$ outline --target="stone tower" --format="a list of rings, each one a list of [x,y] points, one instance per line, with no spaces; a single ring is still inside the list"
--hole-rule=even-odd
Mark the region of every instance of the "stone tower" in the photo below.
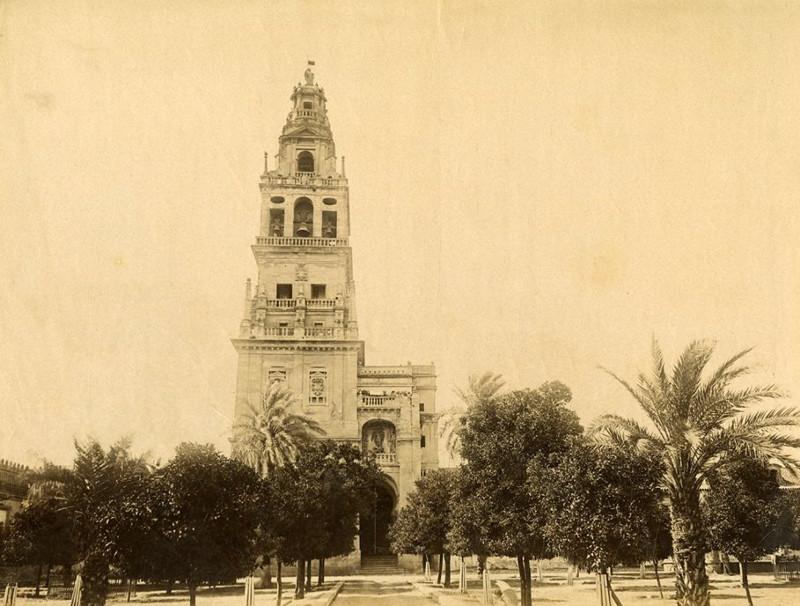
[[[253,251],[259,272],[254,287],[248,279],[239,336],[232,341],[238,353],[235,417],[246,411],[249,403],[257,403],[271,381],[285,381],[298,397],[302,412],[318,421],[325,429],[327,438],[350,442],[375,455],[384,472],[386,481],[378,488],[378,502],[371,520],[361,520],[360,556],[388,555],[387,526],[420,476],[438,467],[435,394],[435,369],[433,365],[365,366],[363,342],[358,339],[350,228],[349,190],[343,160],[338,165],[323,89],[316,84],[310,67],[291,95],[292,106],[282,131],[274,169],[266,164],[259,185],[261,193],[261,220]]]

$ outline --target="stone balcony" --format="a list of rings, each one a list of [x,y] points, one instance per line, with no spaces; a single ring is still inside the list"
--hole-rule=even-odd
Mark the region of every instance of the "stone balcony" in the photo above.
[[[305,299],[305,307],[310,310],[333,310],[336,306],[336,299]],[[266,306],[268,309],[287,310],[294,310],[297,306],[297,299],[266,299]]]
[[[345,329],[337,327],[268,327],[264,328],[264,335],[253,335],[269,339],[290,340],[329,340],[342,339],[346,337],[346,333]]]
[[[376,461],[380,465],[397,465],[397,457],[396,453],[374,453]]]
[[[341,247],[348,246],[348,238],[303,237],[289,237],[267,236],[256,236],[256,244],[260,246],[283,246],[306,247]]]
[[[398,408],[401,404],[400,394],[373,395],[371,394],[360,394],[359,399],[358,406],[372,408],[381,407]]]
[[[347,186],[347,179],[343,177],[324,177],[316,173],[310,172],[298,172],[293,175],[281,175],[269,173],[261,176],[261,186],[279,186],[296,187],[294,186],[327,187],[334,188]]]

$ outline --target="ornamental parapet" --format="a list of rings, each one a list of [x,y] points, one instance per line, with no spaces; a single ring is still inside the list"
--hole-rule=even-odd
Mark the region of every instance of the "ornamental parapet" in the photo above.
[[[348,246],[348,238],[303,237],[288,237],[266,236],[256,236],[256,244],[260,246],[284,246],[307,247],[344,247]]]
[[[275,187],[273,186],[295,187],[299,186],[304,187],[337,188],[348,186],[348,181],[346,177],[324,177],[314,173],[307,173],[299,172],[293,175],[284,175],[270,174],[262,175],[260,186],[263,189],[268,186]]]

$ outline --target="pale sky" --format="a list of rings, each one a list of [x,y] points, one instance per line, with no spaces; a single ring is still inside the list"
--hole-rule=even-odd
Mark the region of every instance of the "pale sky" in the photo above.
[[[800,395],[800,71],[800,3],[767,1],[437,2],[431,1],[225,2],[64,2],[4,0],[0,10],[0,457],[34,465],[42,457],[68,463],[74,437],[95,436],[105,443],[131,434],[135,449],[167,459],[181,440],[212,442],[227,453],[237,358],[229,339],[239,331],[245,279],[257,273],[250,247],[257,233],[264,151],[273,156],[290,105],[289,96],[311,58],[325,92],[338,155],[347,157],[359,325],[369,364],[437,363],[440,409],[453,404],[452,386],[465,384],[468,372],[498,371],[513,389],[558,379],[573,388],[575,409],[586,423],[602,412],[636,413],[635,404],[597,365],[631,378],[649,365],[650,338],[658,337],[670,361],[695,337],[718,340],[718,361],[749,346],[760,378]]]

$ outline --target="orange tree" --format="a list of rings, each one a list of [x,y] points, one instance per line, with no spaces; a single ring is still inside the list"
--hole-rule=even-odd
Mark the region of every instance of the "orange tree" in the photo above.
[[[451,533],[454,552],[462,554],[470,547],[479,555],[500,555],[516,557],[521,580],[523,606],[531,605],[531,584],[530,559],[547,557],[552,553],[543,531],[544,520],[537,517],[536,501],[541,497],[528,489],[528,463],[535,460],[545,467],[553,456],[562,453],[568,448],[569,438],[583,433],[577,415],[566,406],[571,401],[571,392],[565,385],[556,381],[542,384],[539,388],[514,391],[476,402],[466,410],[460,431],[461,454],[464,459],[453,505],[453,526]]]

